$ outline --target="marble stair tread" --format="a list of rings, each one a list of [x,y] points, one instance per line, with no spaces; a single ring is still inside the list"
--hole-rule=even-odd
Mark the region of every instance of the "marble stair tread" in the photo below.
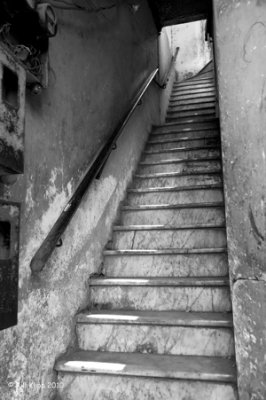
[[[230,328],[233,326],[232,313],[206,312],[191,312],[169,311],[139,311],[125,310],[107,310],[91,311],[78,314],[76,321],[80,324],[123,324],[146,325],[173,326],[205,327],[213,327]]]
[[[215,111],[215,107],[209,107],[211,108],[200,110],[190,110],[176,111],[172,113],[167,113],[166,120],[179,119],[184,117],[188,117],[207,116],[215,115],[216,109]]]
[[[204,102],[201,104],[190,104],[186,105],[178,106],[173,107],[173,106],[168,109],[168,114],[177,112],[181,111],[192,110],[201,110],[210,108],[215,107],[216,103],[215,101],[212,101],[208,102]]]
[[[146,166],[160,165],[171,164],[175,164],[182,163],[186,164],[193,163],[197,163],[213,161],[221,161],[221,157],[219,155],[219,157],[215,155],[213,156],[199,156],[191,158],[179,158],[165,159],[154,161],[143,161],[139,163],[139,167]]]
[[[176,81],[174,82],[173,86],[174,88],[181,87],[185,87],[189,86],[196,87],[203,85],[205,86],[212,85],[214,88],[215,86],[215,82],[213,79],[209,81],[198,82],[194,81],[194,82],[189,81],[181,83]]]
[[[201,83],[182,85],[173,85],[173,92],[171,93],[176,93],[181,90],[183,91],[184,90],[188,91],[198,89],[211,89],[215,90],[215,86],[213,82],[204,82],[206,83]]]
[[[187,203],[170,205],[168,204],[155,204],[141,205],[133,206],[123,205],[121,208],[122,211],[133,211],[148,210],[175,209],[196,208],[224,208],[224,202],[204,202],[200,203]]]
[[[199,185],[181,186],[163,187],[143,188],[129,188],[126,192],[133,193],[149,193],[164,192],[169,191],[167,192],[183,191],[187,191],[191,190],[191,191],[195,190],[222,189],[223,187],[222,183],[207,183],[209,184]]]
[[[196,222],[192,224],[183,224],[182,226],[166,225],[161,224],[145,225],[117,225],[113,227],[113,231],[115,232],[132,231],[136,232],[137,231],[180,231],[191,230],[218,229],[225,228],[225,224],[224,222],[212,223],[206,224],[208,223],[202,223],[198,222],[197,224]]]
[[[177,152],[192,152],[192,153],[197,151],[197,153],[198,153],[205,150],[207,151],[216,150],[220,150],[220,144],[216,143],[218,144],[203,145],[199,147],[187,147],[181,146],[177,147],[173,147],[165,149],[161,149],[155,150],[157,149],[149,150],[144,150],[143,154],[159,154]]]
[[[189,122],[185,121],[185,122],[167,123],[166,123],[159,125],[153,125],[153,128],[152,133],[157,130],[161,130],[167,128],[184,128],[192,130],[197,128],[198,127],[204,128],[213,127],[218,127],[219,125],[219,120],[215,117],[204,117],[206,118],[202,118],[192,119],[194,118],[189,119]]]
[[[155,354],[125,353],[82,351],[78,351],[64,356],[57,360],[55,366],[55,370],[59,372],[83,374],[104,374],[148,377],[206,381],[225,382],[236,383],[236,372],[233,360],[220,357],[190,356],[160,355]]]
[[[172,132],[157,132],[150,135],[150,140],[160,140],[177,139],[188,138],[213,137],[219,135],[219,129],[214,127],[211,127],[206,129],[192,130],[188,130]]]
[[[176,121],[166,121],[166,124],[176,124],[177,122],[180,123],[188,123],[186,124],[201,122],[208,122],[214,119],[215,117],[215,115],[205,115],[201,116],[193,116],[181,117]]]
[[[175,107],[184,106],[189,106],[196,105],[194,106],[202,105],[209,102],[216,103],[217,99],[215,95],[211,95],[206,97],[201,98],[181,99],[169,100],[169,105],[168,110],[170,110]]]
[[[180,96],[184,94],[190,94],[215,93],[216,91],[215,87],[211,87],[209,88],[195,88],[187,90],[184,88],[177,89],[173,90],[172,95],[171,93],[171,98]]]
[[[195,84],[199,82],[200,83],[204,82],[209,81],[214,83],[215,82],[213,77],[206,78],[202,77],[204,78],[191,78],[187,80],[179,82],[180,81],[175,81],[174,84],[179,86],[186,85]]]
[[[110,256],[125,255],[129,255],[127,256],[134,255],[169,255],[192,254],[212,254],[227,253],[227,247],[210,247],[206,248],[186,248],[154,249],[128,249],[104,250],[102,254]]]
[[[195,176],[200,175],[220,175],[222,171],[215,169],[210,169],[206,171],[197,171],[191,170],[193,171],[188,171],[182,172],[184,171],[176,172],[165,172],[161,173],[143,174],[136,174],[135,173],[134,178],[139,179],[151,179],[172,177],[181,176],[187,176],[191,175]]]
[[[175,100],[199,99],[209,97],[211,96],[216,97],[216,91],[210,91],[212,92],[200,93],[196,94],[192,94],[189,92],[186,94],[179,94],[178,96],[170,97],[170,102],[177,101]]]
[[[184,127],[190,125],[190,127],[195,125],[199,125],[199,126],[215,124],[217,127],[219,123],[219,119],[216,117],[200,117],[198,118],[189,118],[185,121],[181,121],[173,123],[166,123],[159,125],[153,125],[153,128],[156,129],[162,129],[166,127],[171,127],[175,125],[177,126],[180,125],[184,125]]]
[[[140,287],[138,286],[152,287],[156,286],[165,287],[214,287],[229,286],[229,279],[226,277],[161,277],[154,277],[132,278],[124,278],[106,277],[96,278],[92,277],[90,280],[90,286],[133,286]]]
[[[201,140],[206,141],[213,141],[217,140],[218,141],[220,140],[220,136],[218,135],[214,135],[210,137],[208,136],[198,135],[196,134],[195,136],[191,137],[181,137],[183,138],[178,137],[169,139],[153,139],[155,138],[150,139],[147,143],[147,145],[154,144],[158,144],[173,143],[180,142],[193,141],[197,140],[197,141]]]

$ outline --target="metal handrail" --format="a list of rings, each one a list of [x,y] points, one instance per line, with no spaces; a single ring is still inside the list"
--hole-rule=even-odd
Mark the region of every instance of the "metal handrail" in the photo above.
[[[33,273],[41,272],[56,247],[57,247],[62,235],[80,204],[83,197],[92,182],[102,170],[108,158],[112,151],[116,146],[116,142],[121,135],[125,127],[148,88],[149,87],[158,71],[157,67],[148,77],[135,96],[128,110],[118,124],[116,128],[105,143],[99,150],[90,164],[87,170],[70,199],[41,245],[31,260],[30,267]]]

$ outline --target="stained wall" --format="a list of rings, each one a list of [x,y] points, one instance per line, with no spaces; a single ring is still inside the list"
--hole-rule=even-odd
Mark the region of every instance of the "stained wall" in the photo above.
[[[2,400],[30,400],[53,399],[55,376],[53,369],[55,358],[76,345],[74,327],[76,313],[87,306],[88,280],[90,274],[99,271],[102,260],[102,250],[109,237],[119,204],[131,179],[152,124],[159,123],[159,100],[160,90],[153,84],[149,89],[118,143],[117,149],[112,154],[99,181],[94,182],[63,237],[63,246],[56,250],[42,273],[33,278],[29,267],[30,261],[70,197],[98,148],[112,131],[127,108],[132,97],[145,78],[158,64],[157,32],[147,2],[142,0],[138,11],[134,12],[126,2],[105,12],[89,13],[75,11],[57,10],[59,21],[58,35],[50,41],[49,87],[38,97],[27,92],[25,138],[25,172],[13,186],[1,187],[1,197],[22,202],[20,239],[19,322],[16,327],[0,332],[0,391]],[[105,2],[97,1],[98,8]]]
[[[214,0],[216,62],[218,79],[224,176],[229,262],[230,269],[235,331],[237,365],[240,400],[262,400],[266,398],[266,264],[266,178],[266,74],[265,70],[266,60],[266,2],[259,0]]]

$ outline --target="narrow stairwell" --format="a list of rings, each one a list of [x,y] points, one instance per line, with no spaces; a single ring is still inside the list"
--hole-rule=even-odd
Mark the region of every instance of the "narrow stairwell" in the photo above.
[[[58,397],[63,400],[163,400],[237,400],[233,328],[229,285],[219,131],[219,122],[215,115],[216,96],[213,69],[209,66],[194,78],[181,83],[175,83],[170,102],[166,123],[153,129],[146,146],[138,169],[121,210],[120,216],[113,230],[112,238],[104,252],[104,277],[93,277],[90,282],[90,310],[77,316],[78,351],[67,355],[58,360],[55,367],[59,374]]]

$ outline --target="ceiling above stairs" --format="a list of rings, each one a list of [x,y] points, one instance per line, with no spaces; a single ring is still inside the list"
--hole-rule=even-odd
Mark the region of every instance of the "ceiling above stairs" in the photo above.
[[[206,19],[212,16],[212,0],[149,0],[149,3],[155,18],[158,28],[160,29],[164,26],[172,25],[182,23],[190,22],[202,19]]]

